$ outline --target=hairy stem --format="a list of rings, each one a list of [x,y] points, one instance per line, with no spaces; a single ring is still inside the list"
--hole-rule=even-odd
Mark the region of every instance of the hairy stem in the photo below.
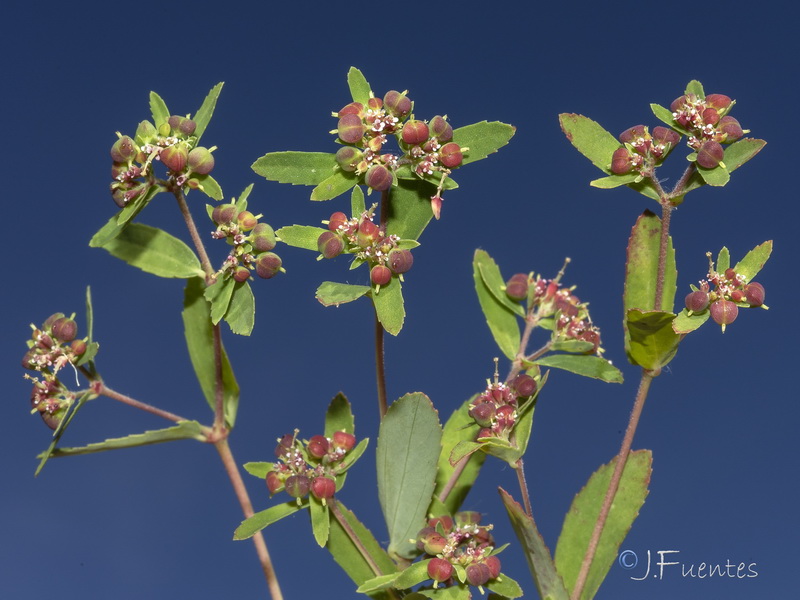
[[[378,318],[376,312],[375,319],[375,350],[377,390],[380,419],[382,420],[388,409],[386,388],[385,369],[384,334],[384,329]]]
[[[529,495],[528,488],[524,471],[524,463],[521,456],[517,461],[516,469],[519,485],[527,515],[532,518],[532,508]]]
[[[183,217],[193,243],[200,259],[201,265],[206,275],[207,284],[213,277],[215,273],[205,249],[204,245],[194,222],[182,191],[179,187],[173,187],[172,191],[177,201],[181,213]]]
[[[650,371],[643,370],[638,390],[627,428],[616,461],[613,473],[596,522],[571,596],[571,600],[579,600],[586,583],[590,568],[595,556],[600,538],[617,491],[629,455],[633,440],[653,376]]]
[[[472,456],[468,455],[461,458],[457,463],[450,477],[446,483],[439,496],[439,500],[444,504],[458,481],[463,471]]]
[[[213,326],[212,330],[213,334],[213,345],[215,372],[215,407],[214,430],[221,433],[226,429],[224,410],[224,388],[222,368],[222,347],[220,326],[218,324]]]
[[[92,389],[96,394],[105,396],[128,405],[174,422],[186,421],[187,419],[175,414],[134,399],[126,395],[116,391],[106,386],[102,381],[94,380],[92,383]]]

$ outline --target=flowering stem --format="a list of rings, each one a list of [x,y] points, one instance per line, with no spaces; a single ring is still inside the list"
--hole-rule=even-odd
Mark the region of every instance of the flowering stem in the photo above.
[[[173,187],[171,190],[177,201],[181,213],[183,217],[193,243],[197,251],[204,273],[205,271],[207,283],[214,277],[214,270],[207,254],[203,243],[194,222],[182,191],[179,187]]]
[[[226,438],[221,438],[214,443],[241,507],[245,518],[253,516],[254,512],[249,496],[229,446]],[[253,535],[252,539],[273,600],[284,600],[279,584],[266,544],[261,531]]]
[[[630,451],[633,439],[653,377],[653,373],[644,369],[625,435],[615,462],[615,467],[596,522],[571,596],[572,600],[579,600],[586,583],[590,568],[597,550],[598,544],[605,524],[619,486],[620,482]]]
[[[439,500],[444,504],[455,486],[463,471],[471,457],[471,454],[463,457],[457,462],[451,475],[439,496]]]
[[[101,380],[93,380],[91,386],[94,393],[105,396],[133,407],[177,423],[188,419],[137,400],[109,388]]]
[[[376,312],[375,319],[375,347],[376,369],[376,375],[378,399],[380,419],[382,420],[386,413],[388,408],[386,389],[385,370],[384,335],[384,329],[378,318]]]
[[[213,339],[213,346],[215,373],[215,407],[214,430],[221,433],[226,429],[224,410],[224,386],[222,368],[222,348],[221,335],[219,323],[212,327]]]
[[[526,512],[527,515],[532,518],[532,510],[524,469],[524,463],[522,457],[517,460],[516,469],[518,480]]]

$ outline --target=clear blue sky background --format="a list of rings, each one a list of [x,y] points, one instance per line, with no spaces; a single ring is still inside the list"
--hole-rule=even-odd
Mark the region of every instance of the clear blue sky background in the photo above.
[[[727,244],[735,261],[760,241],[775,239],[775,255],[760,276],[770,311],[745,311],[723,336],[710,324],[686,340],[669,369],[655,381],[634,445],[655,452],[650,495],[623,548],[638,553],[640,565],[628,571],[615,564],[597,598],[635,600],[789,597],[795,588],[797,517],[797,310],[796,174],[797,16],[775,2],[680,5],[632,2],[536,6],[499,1],[470,8],[457,3],[391,4],[242,3],[18,4],[4,10],[2,115],[5,214],[2,312],[6,320],[0,346],[4,393],[0,442],[0,597],[18,599],[265,598],[265,586],[250,542],[230,541],[241,514],[213,449],[191,441],[54,461],[34,480],[35,455],[48,445],[49,431],[28,411],[30,389],[19,366],[30,324],[58,311],[82,313],[85,286],[93,285],[100,370],[110,386],[175,412],[211,422],[184,349],[180,314],[183,282],[150,277],[86,245],[92,234],[117,210],[107,192],[114,131],[131,132],[148,115],[148,91],[157,90],[175,113],[194,112],[215,82],[227,82],[204,141],[218,146],[216,176],[229,198],[256,181],[250,204],[274,226],[318,223],[347,202],[310,203],[307,189],[266,183],[249,168],[265,152],[284,150],[332,151],[333,112],[349,101],[345,77],[351,64],[360,67],[376,92],[409,89],[419,115],[448,114],[455,127],[486,119],[512,123],[518,130],[509,147],[458,174],[460,189],[445,195],[443,218],[426,229],[405,289],[409,317],[400,337],[387,341],[390,398],[412,391],[428,392],[444,418],[489,378],[496,350],[472,290],[471,257],[477,246],[493,254],[505,274],[533,270],[551,277],[570,255],[566,279],[590,305],[611,357],[627,376],[622,387],[554,372],[539,404],[526,463],[535,514],[551,550],[570,502],[593,470],[616,454],[639,376],[622,353],[621,297],[626,239],[637,216],[655,203],[625,188],[606,192],[587,186],[600,173],[566,141],[556,122],[559,111],[590,115],[615,134],[637,123],[657,125],[647,105],[671,103],[691,78],[738,100],[734,115],[769,146],[734,175],[728,188],[693,191],[673,217],[681,296],[706,272],[705,252]],[[358,434],[376,439],[377,415],[373,380],[372,319],[366,302],[325,310],[312,296],[320,280],[365,277],[336,261],[317,263],[310,252],[282,247],[287,275],[255,283],[258,310],[252,338],[225,337],[244,394],[231,444],[238,461],[271,460],[275,437],[299,427],[305,437],[321,431],[326,403],[341,389],[354,403]],[[298,516],[268,528],[266,535],[287,598],[356,598],[351,582],[313,541],[306,517]],[[535,590],[495,488],[516,489],[513,471],[492,460],[466,504],[497,525],[496,538],[513,543],[503,556],[505,570],[533,596]],[[155,418],[101,399],[85,408],[64,442],[76,445],[164,426]],[[682,578],[679,567],[668,567],[662,579],[640,580],[647,551],[675,550],[684,564],[755,563],[757,578]],[[343,499],[384,540],[371,457],[350,475]],[[143,214],[143,221],[181,234],[176,206],[164,195]],[[262,482],[248,480],[257,510],[271,505]],[[189,202],[201,217],[203,198],[193,193]]]

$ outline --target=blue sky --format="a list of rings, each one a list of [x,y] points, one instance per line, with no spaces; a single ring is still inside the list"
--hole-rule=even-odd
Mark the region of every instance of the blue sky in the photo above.
[[[214,83],[226,83],[204,141],[217,146],[215,175],[229,198],[254,181],[251,203],[271,225],[314,224],[347,205],[343,198],[323,205],[308,201],[309,189],[266,182],[249,169],[256,157],[278,150],[333,151],[331,114],[349,101],[346,72],[359,66],[376,92],[408,89],[419,115],[447,114],[455,127],[487,119],[513,124],[518,130],[508,147],[458,174],[460,188],[445,195],[443,218],[425,230],[404,290],[408,317],[401,335],[387,341],[389,398],[420,390],[430,395],[444,419],[491,376],[496,349],[476,302],[471,275],[471,256],[478,246],[491,253],[507,276],[523,270],[554,276],[567,256],[573,259],[564,278],[590,306],[610,357],[627,376],[622,387],[554,372],[539,401],[526,463],[535,516],[552,550],[570,501],[594,469],[617,453],[639,377],[622,352],[621,298],[626,240],[638,214],[656,204],[626,188],[607,191],[587,186],[599,172],[566,141],[557,124],[560,111],[586,114],[615,134],[637,123],[656,125],[648,103],[669,104],[692,78],[737,100],[734,116],[768,147],[734,175],[728,188],[693,191],[673,216],[680,299],[706,272],[705,252],[728,246],[735,261],[759,242],[775,240],[774,256],[761,274],[770,311],[745,311],[724,335],[709,324],[684,342],[677,357],[654,383],[634,445],[655,453],[650,495],[622,548],[636,553],[640,563],[629,571],[615,564],[597,599],[782,597],[791,589],[798,528],[794,497],[797,468],[794,304],[800,290],[792,271],[799,254],[793,227],[794,134],[789,113],[798,89],[796,15],[770,10],[770,4],[717,7],[714,18],[632,2],[571,12],[557,6],[538,8],[500,1],[474,9],[429,2],[422,12],[387,6],[323,8],[307,4],[255,8],[236,1],[146,8],[93,4],[7,7],[3,107],[6,212],[14,217],[1,242],[8,261],[1,306],[7,322],[0,343],[5,389],[0,466],[6,483],[0,493],[0,590],[7,598],[265,597],[264,584],[250,543],[230,541],[241,515],[214,451],[191,441],[53,461],[34,480],[35,456],[49,444],[48,430],[28,410],[30,389],[19,366],[30,324],[58,311],[82,315],[85,286],[93,286],[100,370],[109,386],[167,409],[211,422],[185,352],[180,316],[183,282],[154,278],[86,245],[90,237],[117,210],[107,192],[114,131],[131,132],[148,115],[148,92],[155,89],[174,113],[194,112]],[[254,283],[257,299],[256,330],[251,338],[225,337],[243,394],[239,422],[230,439],[237,461],[271,460],[275,438],[298,427],[305,437],[322,431],[325,406],[342,390],[355,406],[357,435],[375,439],[378,422],[373,379],[372,322],[366,301],[326,310],[312,296],[320,280],[350,277],[341,261],[316,262],[310,252],[282,247],[287,275]],[[349,580],[313,541],[306,518],[297,515],[266,530],[286,598],[357,597]],[[504,569],[532,596],[534,587],[496,492],[498,484],[518,495],[512,470],[495,461],[488,463],[466,505],[496,524],[496,538],[513,544],[503,555]],[[66,444],[77,445],[163,426],[156,418],[101,399],[85,409],[67,434]],[[383,539],[371,457],[350,474],[343,500]],[[683,577],[675,565],[641,582],[648,551],[686,565],[746,563],[759,575],[743,579]],[[176,207],[163,195],[141,220],[183,236]],[[258,510],[271,504],[262,483],[250,478],[250,493]],[[201,196],[194,194],[189,203],[202,216]],[[665,167],[667,185],[680,174]]]

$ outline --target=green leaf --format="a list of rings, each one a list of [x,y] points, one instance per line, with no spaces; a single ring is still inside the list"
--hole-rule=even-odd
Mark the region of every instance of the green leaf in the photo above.
[[[365,452],[368,446],[369,438],[363,438],[351,451],[347,453],[340,463],[339,472],[343,473],[352,467],[355,463]]]
[[[276,232],[281,241],[291,246],[318,252],[318,240],[321,234],[328,230],[319,227],[300,225],[293,225],[279,228]]]
[[[351,195],[351,215],[357,219],[362,213],[366,211],[364,193],[360,186],[357,185],[353,187]]]
[[[252,168],[255,172],[269,180],[296,185],[318,185],[332,174],[337,165],[334,154],[330,153],[310,152],[300,152],[289,151],[283,152],[268,153],[254,162]]]
[[[504,305],[500,303],[484,282],[481,274],[479,264],[483,262],[492,260],[484,250],[476,250],[473,262],[473,277],[479,301],[488,325],[499,348],[507,358],[513,360],[518,352],[521,338],[519,328],[515,314]]]
[[[458,128],[453,131],[453,141],[461,147],[466,147],[470,149],[464,152],[462,165],[467,164],[483,159],[508,143],[515,132],[515,127],[498,121],[492,122],[483,121],[474,124]]]
[[[147,193],[130,203],[113,216],[107,223],[96,232],[89,242],[89,246],[95,248],[103,247],[111,240],[127,227],[129,222],[144,209],[153,197],[161,190],[156,186],[152,186]]]
[[[480,253],[476,252],[474,257],[474,261],[477,266],[485,287],[500,304],[521,317],[525,317],[525,311],[519,302],[515,302],[508,297],[505,290],[506,284],[498,266],[492,258],[485,252]]]
[[[388,234],[396,235],[403,239],[417,240],[429,223],[433,215],[430,199],[436,192],[435,186],[422,180],[398,180],[398,185],[391,188],[390,199],[386,216],[386,230]]]
[[[379,321],[387,332],[393,335],[398,335],[403,326],[405,316],[404,303],[402,293],[402,285],[400,281],[397,277],[392,277],[389,283],[380,287],[379,291],[372,290],[371,294],[377,317]]]
[[[510,521],[523,548],[540,597],[544,599],[557,600],[569,600],[569,595],[556,568],[549,551],[532,517],[528,516],[520,505],[504,490],[499,488],[500,495],[508,513]]]
[[[202,427],[197,421],[181,421],[175,426],[157,430],[152,430],[119,438],[114,438],[80,447],[64,448],[57,448],[51,453],[54,457],[78,455],[125,448],[129,448],[184,439],[194,439],[200,441],[207,441],[202,431]]]
[[[736,273],[743,276],[747,282],[751,282],[763,267],[769,258],[772,252],[773,242],[769,240],[757,246],[752,250],[746,254],[744,258],[737,263],[734,267]]]
[[[614,151],[621,147],[620,142],[611,134],[594,121],[582,115],[565,113],[558,116],[561,127],[569,141],[598,168],[610,175],[610,164]]]
[[[348,72],[347,79],[350,92],[354,102],[358,102],[366,107],[368,101],[371,95],[371,89],[369,84],[360,70],[355,67],[351,67]]]
[[[206,129],[214,112],[219,95],[225,82],[220,82],[213,87],[207,95],[203,103],[194,116],[193,119],[196,124],[194,135],[198,142]]]
[[[204,275],[197,256],[185,243],[160,229],[137,223],[133,223],[102,247],[110,254],[146,272],[165,278],[189,278]]]
[[[369,594],[394,587],[392,585],[399,575],[399,573],[391,573],[386,575],[381,575],[368,580],[363,584],[357,588],[356,593]]]
[[[660,245],[661,221],[657,216],[648,210],[640,216],[632,230],[627,249],[626,276],[624,294],[624,306],[626,311],[635,308],[645,311],[653,310],[655,306],[655,297]],[[675,264],[675,253],[669,237],[661,303],[661,310],[671,311],[674,304],[674,298],[677,288],[677,272]]]
[[[720,187],[726,185],[730,179],[730,175],[728,171],[724,166],[720,165],[711,169],[709,169],[696,165],[697,171],[701,178],[709,185],[716,187]]]
[[[229,307],[224,318],[230,327],[233,333],[241,335],[249,336],[254,326],[255,308],[255,301],[253,293],[248,282],[235,283],[233,294]]]
[[[244,540],[249,538],[269,525],[306,507],[305,504],[299,504],[294,500],[274,506],[262,511],[256,513],[252,516],[241,523],[235,530],[233,540]],[[307,503],[308,499],[304,501]]]
[[[693,135],[689,131],[679,125],[673,118],[672,111],[667,108],[651,102],[650,106],[653,113],[657,118],[670,127],[681,133],[682,135],[687,136]]]
[[[440,499],[444,490],[454,475],[456,469],[450,462],[451,451],[461,442],[473,442],[475,433],[474,421],[468,414],[469,406],[476,396],[474,396],[456,409],[444,425],[442,439],[442,450],[439,456],[437,470],[434,497]],[[460,508],[477,477],[486,456],[483,452],[476,452],[471,456],[461,472],[450,486],[450,490],[443,503],[448,513],[452,515]]]
[[[324,433],[325,437],[331,438],[336,431],[343,431],[354,435],[354,418],[349,401],[342,393],[338,393],[331,401],[326,413]]]
[[[407,589],[424,581],[432,579],[428,574],[427,569],[430,559],[426,559],[413,563],[402,572],[395,580],[394,585],[397,589]]]
[[[672,323],[672,328],[675,333],[681,335],[689,333],[696,330],[707,321],[710,315],[710,311],[706,310],[701,313],[694,313],[690,315],[688,309],[684,308],[676,317]]]
[[[685,91],[686,94],[693,94],[701,98],[705,98],[705,93],[702,84],[697,80],[691,80],[687,85]]]
[[[602,189],[612,189],[623,185],[627,185],[635,182],[637,178],[641,177],[639,173],[635,172],[624,174],[619,175],[615,174],[605,177],[593,180],[590,182],[590,186]]]
[[[313,533],[315,540],[320,547],[325,547],[329,536],[330,526],[330,517],[329,510],[327,505],[323,505],[321,501],[310,495],[309,500],[310,515]]]
[[[239,197],[236,201],[236,207],[240,212],[247,209],[247,201],[252,190],[255,185],[251,183],[243,190]]]
[[[316,291],[316,297],[319,302],[325,306],[338,306],[343,303],[354,301],[370,292],[370,286],[347,284],[332,282],[323,282]]]
[[[505,598],[517,598],[523,595],[522,589],[516,581],[505,574],[501,573],[499,577],[493,580],[491,580],[485,584],[485,587],[492,592],[499,594]]]
[[[472,597],[469,586],[463,584],[446,587],[439,587],[435,589],[425,590],[426,589],[421,590],[417,593],[425,597],[437,600],[470,600]],[[488,600],[498,600],[493,597]],[[406,600],[410,599],[410,596],[406,596]]]
[[[163,99],[155,92],[151,91],[149,96],[151,113],[156,129],[162,124],[167,122],[170,116],[170,113]]]
[[[392,560],[383,549],[369,530],[338,500],[334,500],[336,510],[331,510],[335,518],[331,520],[329,537],[327,547],[334,559],[357,585],[361,585],[378,575],[383,575],[396,572],[397,568]],[[353,531],[362,546],[377,568],[377,574],[372,568],[339,521],[339,517],[343,520],[349,529]],[[374,597],[387,598],[387,596],[372,596]]]
[[[61,422],[53,433],[53,438],[46,451],[36,457],[41,459],[34,473],[34,478],[41,472],[50,457],[54,455],[58,443],[74,417],[87,401],[94,397],[90,391],[85,391],[72,406],[68,407]]]
[[[730,266],[730,255],[729,251],[727,247],[723,247],[718,254],[716,264],[716,271],[720,273],[724,273]]]
[[[223,200],[224,196],[223,192],[218,182],[209,174],[203,175],[192,175],[192,179],[196,180],[200,185],[200,189],[204,194],[213,199],[219,201]]]
[[[358,183],[358,178],[353,174],[338,170],[322,181],[312,190],[310,199],[313,201],[323,201],[335,198],[353,188]]]
[[[725,148],[724,156],[723,160],[729,172],[733,171],[754,157],[767,144],[764,140],[749,138],[743,138]]]
[[[420,393],[406,394],[390,406],[381,424],[376,455],[379,499],[388,528],[390,539],[388,551],[390,555],[411,558],[416,554],[416,545],[410,541],[425,524],[426,513],[435,485],[437,461],[440,454],[442,432],[437,413],[427,396]]]
[[[652,456],[649,450],[631,451],[622,476],[619,487],[606,522],[585,586],[580,598],[586,600],[593,598],[609,570],[616,559],[619,547],[626,536],[647,496],[651,473]],[[565,519],[555,553],[555,564],[569,590],[573,589],[587,548],[592,531],[609,485],[616,458],[592,475],[585,487],[578,493]]]
[[[583,376],[595,378],[610,383],[623,383],[623,374],[607,360],[599,356],[593,355],[581,355],[557,354],[555,355],[547,355],[535,361],[535,364],[542,366],[562,369]]]
[[[198,278],[188,280],[184,294],[184,308],[182,314],[186,343],[193,368],[203,393],[210,408],[214,412],[216,403],[216,371],[213,344],[213,326],[209,317],[210,306],[204,297],[204,281]],[[222,375],[224,411],[227,427],[232,428],[236,419],[240,390],[224,347],[222,345],[221,350]]]
[[[269,462],[248,462],[243,465],[243,468],[250,474],[260,479],[266,479],[266,475],[273,469],[275,463]]]
[[[235,281],[230,277],[219,276],[216,281],[205,289],[204,294],[205,299],[210,303],[210,312],[211,322],[215,325],[219,323],[224,317],[228,310],[234,290]]]
[[[483,448],[485,444],[481,442],[472,441],[467,439],[458,441],[452,449],[448,456],[448,462],[452,467],[456,467],[459,462],[468,456],[473,455],[479,450]]]
[[[594,346],[593,343],[575,339],[559,339],[551,344],[550,350],[554,352],[559,351],[574,353],[584,353],[593,350]]]
[[[632,363],[649,370],[656,370],[668,364],[672,359],[677,351],[681,336],[675,333],[672,327],[672,323],[676,316],[672,313],[656,311],[643,312],[637,309],[630,309],[627,314],[627,329],[630,340],[629,358]]]

